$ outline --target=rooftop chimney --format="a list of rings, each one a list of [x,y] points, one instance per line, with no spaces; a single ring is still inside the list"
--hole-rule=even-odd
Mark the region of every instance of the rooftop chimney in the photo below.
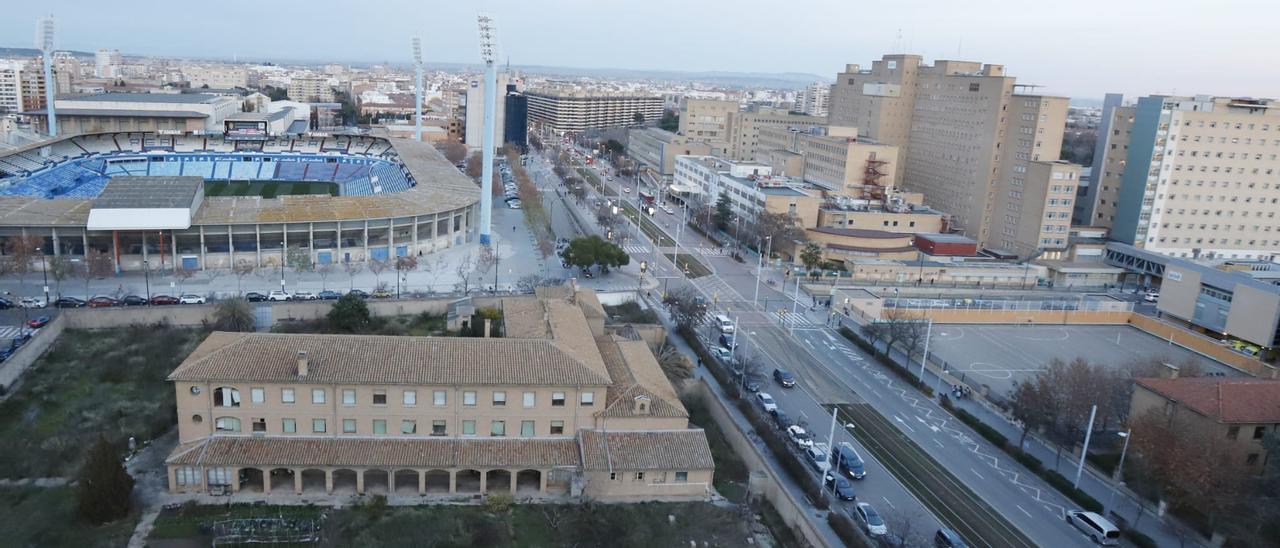
[[[297,351],[297,376],[304,377],[308,375],[309,360],[306,351]]]
[[[489,318],[484,318],[484,329],[483,333],[484,338],[489,338],[491,333],[491,328],[492,320]]]
[[[1163,372],[1165,378],[1171,379],[1179,379],[1179,367],[1175,365],[1168,363],[1162,363],[1165,368]]]

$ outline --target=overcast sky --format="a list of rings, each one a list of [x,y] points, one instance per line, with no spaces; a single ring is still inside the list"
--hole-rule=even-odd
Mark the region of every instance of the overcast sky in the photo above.
[[[474,62],[478,56],[474,14],[482,8],[498,20],[501,56],[517,64],[699,71],[806,72],[831,78],[847,63],[868,64],[883,53],[906,51],[934,59],[966,59],[1002,64],[1022,83],[1043,85],[1042,92],[1081,97],[1099,97],[1108,90],[1134,95],[1162,93],[1280,96],[1280,75],[1273,58],[1280,45],[1280,1],[1272,0],[743,0],[337,0],[223,0],[215,3],[178,0],[43,0],[39,2],[9,2],[0,21],[0,45],[30,47],[36,18],[49,12],[57,16],[59,48],[86,50],[116,48],[127,54],[253,59],[312,59],[320,61],[406,62],[412,34],[421,34],[427,61]]]

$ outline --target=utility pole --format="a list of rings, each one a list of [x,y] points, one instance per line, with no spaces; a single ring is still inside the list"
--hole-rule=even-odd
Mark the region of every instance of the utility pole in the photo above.
[[[412,50],[415,66],[416,75],[415,96],[415,140],[421,142],[422,134],[423,71],[421,49],[421,42],[420,38],[415,36],[412,40]]]
[[[57,137],[57,123],[55,109],[55,103],[56,81],[53,74],[52,63],[52,57],[54,46],[54,19],[52,15],[37,20],[37,40],[36,47],[42,51],[43,70],[45,81],[45,88],[46,108],[48,123],[48,130],[50,137]]]
[[[480,225],[480,244],[488,246],[491,241],[491,235],[493,167],[495,146],[496,102],[496,30],[493,18],[481,13],[477,18],[480,38],[481,57],[485,65],[483,133],[482,142],[482,167]]]
[[[766,255],[771,252],[771,240],[772,236],[765,236],[768,249],[758,257],[757,278],[755,286],[755,292],[753,298],[753,305],[758,304],[758,300],[760,281],[762,274],[763,261]]]
[[[1083,448],[1079,460],[1076,474],[1073,483],[1073,487],[1077,488],[1082,474],[1083,467],[1090,443],[1093,427],[1096,414],[1097,406],[1093,404],[1091,411],[1090,417]]]
[[[828,450],[832,449],[832,446],[836,424],[838,408],[833,406],[832,410],[832,414],[827,443]],[[826,494],[826,490],[824,486],[825,478],[825,474],[821,473],[819,475],[819,484],[818,484],[821,500],[825,500]],[[829,466],[831,463],[831,458],[829,453],[827,456]]]
[[[921,364],[919,379],[922,385],[924,384],[925,367],[928,357],[929,345],[931,337],[932,319],[927,317],[927,323],[926,337]],[[941,378],[941,373],[939,373],[939,378]],[[909,356],[908,358],[908,364],[909,362]]]

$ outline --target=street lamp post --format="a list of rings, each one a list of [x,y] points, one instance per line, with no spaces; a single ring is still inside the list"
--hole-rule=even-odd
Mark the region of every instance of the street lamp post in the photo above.
[[[143,261],[144,269],[144,277],[147,296],[147,306],[150,306],[151,297],[151,293],[149,287],[149,263],[148,259]]]
[[[44,281],[43,290],[45,297],[45,303],[47,307],[49,304],[49,290],[47,266],[45,255],[42,249],[38,248],[37,250],[41,258],[42,266],[42,272]]]
[[[753,305],[758,304],[758,300],[760,281],[762,274],[763,261],[766,253],[767,255],[771,249],[771,235],[765,237],[766,243],[769,247],[769,250],[759,256],[757,271],[757,278],[755,286],[755,292],[753,298]]]
[[[932,324],[932,319],[931,317],[927,319],[926,341],[925,341],[921,363],[919,379],[922,385],[925,381],[924,377],[925,373],[925,364],[927,363]],[[941,377],[941,373],[939,373],[939,378]]]
[[[1123,472],[1123,465],[1131,436],[1131,429],[1124,432],[1116,434],[1125,439],[1122,449],[1122,452],[1118,463],[1112,474],[1113,488],[1106,509],[1114,512],[1113,502],[1118,489],[1125,484],[1121,479]]]

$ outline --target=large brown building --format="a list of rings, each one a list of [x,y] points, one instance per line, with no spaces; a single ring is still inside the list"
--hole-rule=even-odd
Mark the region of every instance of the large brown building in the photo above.
[[[536,296],[501,299],[505,337],[496,338],[351,336],[213,332],[169,377],[176,390],[180,444],[166,460],[171,492],[234,492],[455,494],[505,492],[529,496],[564,495],[606,499],[698,499],[709,495],[714,467],[704,431],[688,427],[688,414],[646,343],[606,330],[603,310],[593,292],[549,287]]]
[[[1262,442],[1268,434],[1280,431],[1280,381],[1265,379],[1208,377],[1178,378],[1175,373],[1172,378],[1147,378],[1137,379],[1130,406],[1130,417],[1139,417],[1152,412],[1159,413],[1172,426],[1182,429],[1202,429],[1211,436],[1228,444],[1243,462],[1238,463],[1261,472],[1269,456]]]

